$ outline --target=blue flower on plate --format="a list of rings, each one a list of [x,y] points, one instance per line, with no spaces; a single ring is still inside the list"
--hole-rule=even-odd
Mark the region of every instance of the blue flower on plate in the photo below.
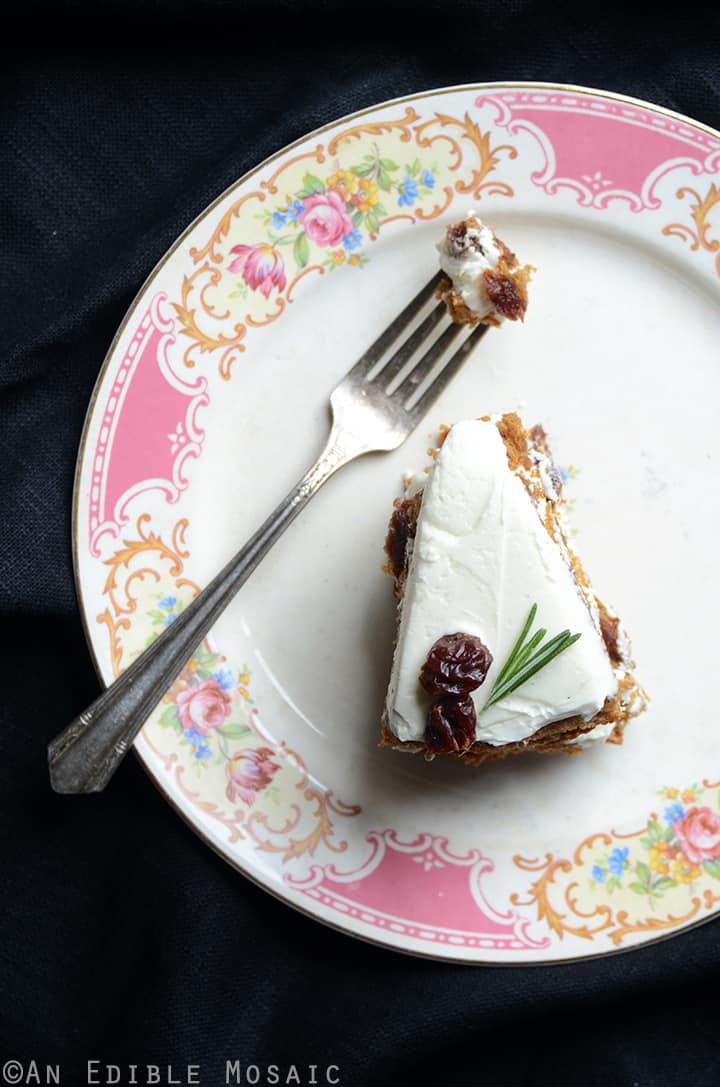
[[[193,727],[185,732],[186,737],[194,748],[194,758],[203,761],[211,758],[212,754],[211,750],[204,736],[200,731]]]
[[[164,627],[168,627],[178,618],[177,614],[171,613],[166,616],[163,625]]]
[[[667,807],[664,812],[664,816],[667,822],[673,825],[685,816],[685,810],[681,804],[676,803]]]
[[[229,669],[221,669],[214,673],[213,678],[215,679],[222,690],[230,690],[234,685],[234,681],[232,673]]]
[[[294,200],[287,209],[286,213],[286,220],[296,221],[304,209],[304,206],[302,202],[298,200]]]
[[[167,610],[174,608],[177,602],[176,597],[172,596],[166,596],[160,601],[159,605],[162,609]]]
[[[399,206],[406,206],[411,207],[417,199],[418,195],[418,182],[408,175],[406,175],[400,188],[400,194],[397,202]]]
[[[420,176],[420,181],[425,187],[430,189],[434,188],[435,184],[435,180],[434,176],[428,169],[424,169]]]
[[[621,879],[629,854],[629,848],[626,847],[621,849],[616,847],[609,856],[608,863],[609,872],[615,877]]]
[[[594,880],[599,883],[604,883],[606,878],[606,874],[603,868],[599,865],[595,865],[592,869],[592,875]]]
[[[363,241],[361,232],[356,229],[346,234],[342,239],[343,245],[346,250],[351,251],[360,247]]]
[[[271,220],[272,225],[275,229],[279,229],[286,224],[286,215],[276,210],[273,214]]]

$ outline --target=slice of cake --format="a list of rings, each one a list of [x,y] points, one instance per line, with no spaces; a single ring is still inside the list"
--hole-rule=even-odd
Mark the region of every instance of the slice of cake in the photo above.
[[[465,219],[448,227],[443,240],[437,245],[441,268],[446,275],[436,293],[445,302],[454,322],[472,325],[478,324],[499,325],[506,319],[523,321],[528,303],[528,283],[534,268],[530,265],[521,266],[516,256],[473,211]]]
[[[645,698],[633,675],[630,644],[619,620],[597,597],[568,542],[562,521],[562,484],[541,426],[527,432],[517,414],[459,422],[444,433],[430,470],[410,482],[404,496],[395,503],[386,542],[387,570],[394,578],[399,624],[383,724],[382,745],[427,755],[449,754],[473,764],[529,750],[572,753],[597,742],[621,742],[625,724],[645,707]]]

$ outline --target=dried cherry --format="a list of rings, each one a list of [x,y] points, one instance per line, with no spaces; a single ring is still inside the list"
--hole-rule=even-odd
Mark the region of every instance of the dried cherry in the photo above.
[[[477,232],[470,232],[467,222],[462,221],[447,228],[446,233],[446,241],[448,253],[453,257],[458,258],[465,256],[469,252],[473,251],[484,255],[485,251],[477,236]]]
[[[418,497],[400,501],[396,506],[391,517],[385,541],[385,550],[388,557],[390,570],[395,578],[400,578],[405,570],[408,540],[415,537],[419,505]]]
[[[487,647],[479,638],[469,634],[459,632],[441,637],[434,643],[420,672],[420,683],[431,696],[465,695],[479,687],[485,679],[493,660],[492,655]]]
[[[527,298],[511,276],[500,275],[487,269],[483,274],[487,294],[496,311],[503,316],[512,320],[523,319],[527,306]]]
[[[476,711],[470,694],[463,696],[452,696],[435,699],[431,705],[428,714],[424,738],[428,751],[435,754],[459,753],[467,749],[475,741],[476,719]]]

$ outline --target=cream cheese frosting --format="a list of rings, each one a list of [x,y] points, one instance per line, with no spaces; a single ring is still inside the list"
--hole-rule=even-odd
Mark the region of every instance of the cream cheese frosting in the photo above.
[[[457,423],[450,431],[427,478],[406,582],[387,704],[388,727],[400,741],[423,741],[429,701],[419,682],[419,672],[433,643],[444,634],[463,632],[479,637],[492,652],[494,660],[484,684],[472,693],[477,715],[476,739],[495,746],[526,739],[548,723],[578,715],[588,722],[617,691],[618,683],[596,623],[561,550],[551,538],[522,480],[509,468],[504,442],[493,421],[470,420]],[[545,627],[550,637],[566,629],[582,637],[514,692],[485,709],[496,676],[508,658],[533,604],[537,604],[537,626]]]
[[[606,742],[615,727],[615,722],[602,722],[589,731],[580,734],[566,741],[570,745],[583,749],[595,746]]]

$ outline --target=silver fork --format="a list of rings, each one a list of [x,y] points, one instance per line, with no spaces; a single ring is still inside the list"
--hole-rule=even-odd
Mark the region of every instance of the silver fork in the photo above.
[[[233,597],[271,547],[328,478],[354,458],[372,451],[390,451],[400,446],[453,377],[487,329],[481,324],[467,335],[467,326],[450,323],[444,302],[439,302],[413,330],[408,331],[433,297],[442,277],[439,272],[388,326],[331,393],[332,428],[322,455],[244,546],[164,632],[90,706],[50,743],[48,750],[51,785],[58,793],[84,793],[101,791],[107,785],[147,718]],[[388,352],[405,331],[409,333],[388,359]],[[462,343],[449,358],[447,349],[461,336]],[[427,350],[410,366],[414,355],[429,342]]]

